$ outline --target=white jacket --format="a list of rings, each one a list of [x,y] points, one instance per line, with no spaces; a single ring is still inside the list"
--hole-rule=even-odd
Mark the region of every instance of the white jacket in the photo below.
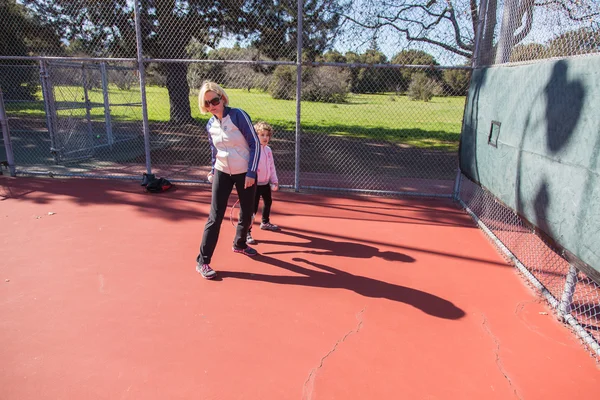
[[[269,146],[261,145],[260,157],[259,159],[257,173],[257,185],[263,185],[275,183],[278,183],[278,180],[275,167],[273,154]]]
[[[212,174],[215,169],[231,175],[244,173],[251,178],[256,178],[256,171],[260,154],[260,142],[249,117],[243,110],[229,107],[225,107],[224,114],[221,122],[214,115],[208,122],[206,128],[209,134],[208,136],[212,154]]]

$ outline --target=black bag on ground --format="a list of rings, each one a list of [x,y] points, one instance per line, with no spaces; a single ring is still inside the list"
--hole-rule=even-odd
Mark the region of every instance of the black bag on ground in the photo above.
[[[154,174],[143,173],[143,179],[141,185],[141,186],[145,186],[151,181],[156,179],[156,178]]]
[[[164,178],[158,178],[158,179],[153,176],[151,178],[148,174],[147,178],[147,182],[145,182],[141,185],[145,186],[147,192],[154,193],[160,193],[169,190],[173,186],[171,182]]]

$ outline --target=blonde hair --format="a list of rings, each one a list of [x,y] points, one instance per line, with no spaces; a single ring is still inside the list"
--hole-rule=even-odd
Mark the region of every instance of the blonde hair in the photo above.
[[[257,133],[261,131],[265,131],[269,133],[269,137],[272,137],[273,133],[273,127],[269,124],[268,123],[263,121],[260,121],[255,124],[254,123],[254,128]]]
[[[202,85],[199,92],[198,97],[199,108],[202,114],[208,113],[209,111],[205,106],[204,100],[206,92],[213,92],[220,96],[222,102],[224,106],[228,106],[229,100],[227,95],[223,88],[216,83],[209,81],[205,81]]]

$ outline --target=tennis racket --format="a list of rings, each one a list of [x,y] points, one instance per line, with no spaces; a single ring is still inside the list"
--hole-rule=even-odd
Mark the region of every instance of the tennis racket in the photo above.
[[[240,212],[240,206],[239,199],[231,206],[230,215],[230,219],[231,223],[234,227],[238,224]]]

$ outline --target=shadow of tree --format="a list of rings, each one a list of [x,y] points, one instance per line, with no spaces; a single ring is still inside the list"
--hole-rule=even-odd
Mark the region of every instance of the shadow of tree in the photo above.
[[[551,75],[543,90],[545,109],[544,115],[546,128],[545,137],[547,150],[552,155],[558,156],[567,149],[580,117],[586,95],[586,91],[579,80],[568,80],[568,65],[566,61],[560,60],[554,64]],[[534,172],[538,175],[536,187],[531,187],[531,177],[532,173],[524,161],[524,153],[530,129],[531,111],[527,117],[521,137],[517,162],[517,175],[515,185],[515,194],[516,212],[526,220],[534,219],[533,224],[554,241],[557,237],[550,219],[549,210],[551,210],[553,193],[549,190],[551,179],[544,170]],[[532,201],[533,215],[527,213],[526,208],[528,201]]]
[[[59,197],[66,197],[72,202],[81,206],[102,204],[134,207],[141,213],[172,220],[197,219],[206,218],[207,214],[192,204],[200,202],[210,203],[211,191],[206,187],[196,187],[192,190],[180,189],[176,186],[167,192],[154,194],[146,193],[137,181],[126,182],[96,179],[60,179],[38,178],[16,178],[0,177],[0,202],[12,199],[39,204],[51,204]]]

